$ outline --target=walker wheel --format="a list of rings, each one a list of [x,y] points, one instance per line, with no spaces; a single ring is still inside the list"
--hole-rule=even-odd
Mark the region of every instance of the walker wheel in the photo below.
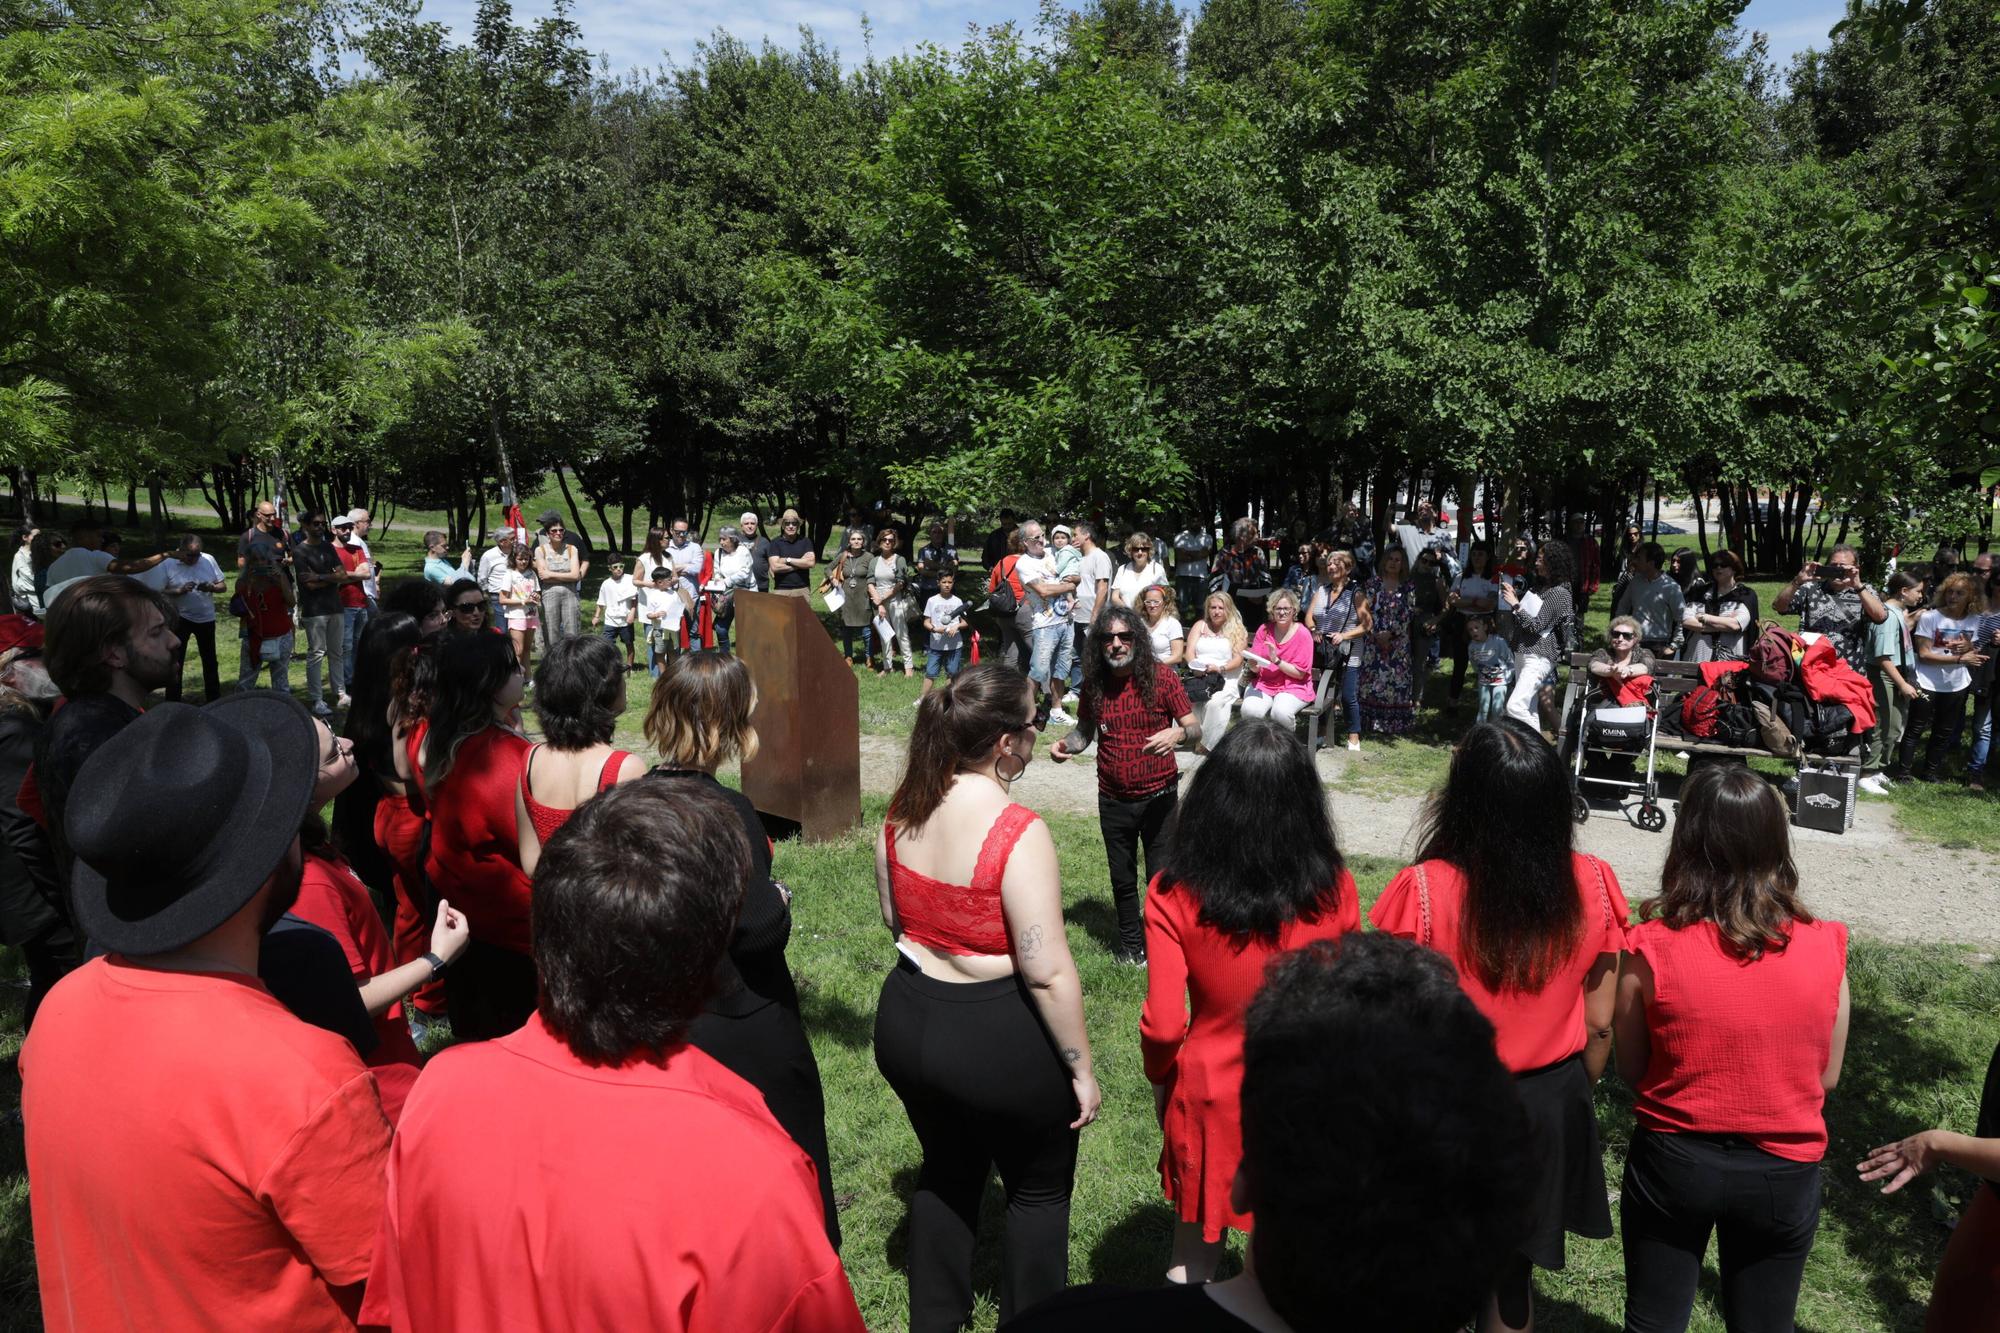
[[[1660,832],[1665,828],[1667,821],[1664,811],[1660,806],[1648,803],[1640,806],[1637,815],[1637,822],[1640,827],[1651,832]]]
[[[1572,799],[1572,819],[1579,824],[1587,823],[1590,813],[1588,803],[1583,795],[1579,792],[1573,792]]]

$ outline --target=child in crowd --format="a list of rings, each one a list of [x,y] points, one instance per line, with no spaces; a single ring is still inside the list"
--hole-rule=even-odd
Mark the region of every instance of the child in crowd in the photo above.
[[[1513,680],[1513,653],[1506,640],[1493,631],[1493,621],[1490,616],[1476,615],[1467,618],[1469,640],[1468,654],[1477,676],[1479,696],[1475,722],[1499,718],[1504,714],[1506,702]]]
[[[591,623],[593,629],[602,624],[604,637],[615,645],[623,644],[628,671],[636,670],[634,620],[640,592],[635,581],[626,575],[624,561],[615,558],[610,564],[610,577],[602,581],[597,592]]]
[[[670,568],[656,570],[654,579],[643,586],[642,612],[648,647],[648,668],[652,678],[658,678],[670,659],[672,649],[678,647],[677,638],[683,615],[687,608],[681,593],[679,579]]]
[[[959,673],[963,661],[964,602],[954,595],[955,573],[947,566],[937,574],[938,592],[928,599],[923,612],[923,624],[929,635],[922,693],[929,693],[941,670],[949,682]]]
[[[1082,552],[1074,543],[1071,528],[1065,524],[1056,524],[1052,532],[1049,557],[1052,564],[1056,581],[1063,581],[1072,577],[1081,578]],[[1068,616],[1075,605],[1073,595],[1066,595],[1055,600],[1055,608],[1062,616]]]

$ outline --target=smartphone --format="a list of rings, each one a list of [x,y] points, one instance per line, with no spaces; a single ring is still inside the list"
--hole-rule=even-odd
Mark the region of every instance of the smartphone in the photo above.
[[[1820,562],[1814,560],[1806,562],[1806,570],[1809,577],[1816,578],[1820,576],[1821,570]]]

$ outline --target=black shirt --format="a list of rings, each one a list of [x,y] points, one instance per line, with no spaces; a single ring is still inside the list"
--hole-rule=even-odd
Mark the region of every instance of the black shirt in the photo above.
[[[1141,1330],[1145,1333],[1255,1333],[1254,1326],[1236,1317],[1214,1301],[1200,1285],[1135,1290],[1106,1285],[1073,1287],[1040,1303],[1004,1324],[1004,1333],[1117,1333],[1121,1330]]]
[[[959,558],[955,546],[948,542],[938,545],[926,545],[919,551],[917,562],[919,569],[916,581],[916,589],[919,599],[919,610],[923,602],[939,592],[939,575],[946,570],[956,574]]]
[[[311,577],[342,576],[346,571],[338,552],[330,541],[300,543],[295,549],[294,560],[299,581],[298,598],[298,615],[303,618],[313,618],[338,614],[341,610],[338,583],[312,586]]]
[[[1010,527],[1001,527],[994,530],[987,538],[982,549],[982,563],[990,572],[1008,553],[1008,538],[1014,529]]]
[[[259,951],[258,974],[272,995],[301,1020],[347,1039],[363,1060],[374,1050],[380,1039],[362,1001],[341,945],[331,934],[315,924],[287,913],[266,933]]]
[[[815,552],[811,540],[802,536],[793,538],[778,537],[770,540],[767,556],[788,559],[798,559]],[[810,569],[790,569],[776,573],[772,579],[773,589],[802,589],[809,586]]]
[[[140,716],[140,712],[109,693],[79,696],[58,706],[37,742],[35,754],[35,777],[55,855],[59,884],[68,887],[73,859],[63,832],[67,801],[79,772],[94,750]]]
[[[754,540],[748,542],[751,558],[751,572],[753,580],[753,589],[757,591],[767,591],[770,585],[769,562],[772,544],[771,539],[760,532]]]
[[[275,569],[282,563],[283,547],[277,533],[264,531],[253,527],[245,532],[239,540],[238,553],[246,562],[246,568],[266,567]]]

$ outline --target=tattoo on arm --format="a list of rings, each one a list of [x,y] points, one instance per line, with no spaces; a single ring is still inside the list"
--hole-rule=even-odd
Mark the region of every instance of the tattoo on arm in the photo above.
[[[1079,1063],[1082,1057],[1082,1053],[1079,1049],[1072,1047],[1064,1047],[1061,1052],[1066,1063],[1073,1065]]]
[[[1044,936],[1043,928],[1039,923],[1028,927],[1023,934],[1019,951],[1021,959],[1032,959],[1036,957],[1042,945]]]

